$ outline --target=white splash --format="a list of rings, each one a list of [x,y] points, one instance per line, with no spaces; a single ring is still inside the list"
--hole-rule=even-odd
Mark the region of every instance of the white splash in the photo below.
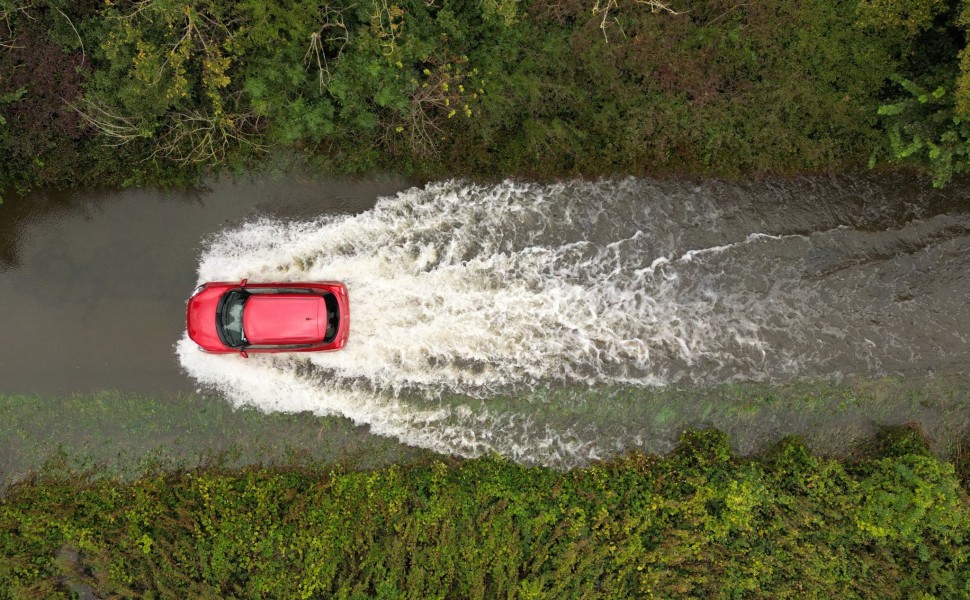
[[[346,349],[332,353],[242,357],[204,355],[185,338],[178,345],[179,360],[191,376],[220,390],[235,402],[274,411],[303,411],[341,415],[410,444],[469,456],[492,450],[541,462],[576,453],[587,461],[602,452],[573,432],[551,430],[520,415],[490,414],[487,398],[545,383],[660,385],[681,380],[702,380],[718,369],[744,365],[748,376],[758,378],[768,350],[759,333],[766,324],[756,298],[737,290],[719,289],[700,263],[736,247],[778,238],[760,233],[709,248],[676,249],[648,229],[609,228],[619,239],[593,240],[590,232],[612,219],[604,209],[583,210],[586,195],[603,192],[592,184],[526,185],[507,182],[490,188],[448,181],[383,199],[368,213],[302,222],[254,221],[211,238],[199,266],[199,281],[341,280],[347,284],[351,303],[351,333]],[[468,396],[475,404],[448,406],[426,402],[422,408],[401,398],[417,395],[429,400],[442,393]],[[796,370],[798,362],[790,358],[777,362]],[[778,288],[760,296],[768,304]]]
[[[726,339],[764,354],[758,324],[749,318],[748,299],[727,312],[724,303],[738,294],[682,281],[687,264],[743,244],[757,243],[762,237],[753,235],[734,244],[689,250],[676,257],[651,255],[650,234],[639,230],[622,239],[598,244],[586,238],[554,245],[535,242],[545,231],[558,229],[567,237],[582,236],[584,224],[555,219],[556,196],[562,189],[508,183],[488,188],[445,182],[382,200],[373,211],[360,215],[297,223],[262,220],[218,235],[209,246],[200,264],[200,281],[231,280],[273,281],[338,279],[349,285],[353,328],[345,351],[314,355],[309,359],[339,380],[368,380],[373,389],[447,391],[485,398],[498,390],[550,380],[587,384],[622,382],[653,386],[670,382],[672,365],[694,365],[701,357],[717,357]]]

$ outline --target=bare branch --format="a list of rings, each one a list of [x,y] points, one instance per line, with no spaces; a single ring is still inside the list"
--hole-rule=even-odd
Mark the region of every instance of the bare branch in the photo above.
[[[409,151],[418,157],[425,158],[433,157],[439,154],[438,144],[444,131],[443,123],[461,112],[468,118],[473,113],[467,103],[479,95],[472,90],[465,90],[463,84],[468,82],[467,74],[452,66],[451,62],[440,61],[432,57],[428,68],[424,70],[425,80],[416,86],[410,97],[407,109],[403,111],[398,119],[388,120],[379,142],[392,151],[403,143],[407,145]]]
[[[267,151],[269,146],[259,141],[259,117],[251,113],[228,115],[213,115],[194,110],[172,112],[165,115],[155,136],[144,121],[133,117],[127,117],[95,101],[84,99],[84,108],[68,103],[83,120],[95,128],[108,139],[107,146],[121,146],[142,138],[155,137],[154,149],[148,159],[161,157],[183,164],[201,163],[214,164],[221,163],[232,149],[244,146],[261,153]]]
[[[340,11],[327,7],[323,14],[324,22],[319,30],[311,34],[309,45],[304,57],[304,65],[308,70],[315,60],[317,70],[320,93],[324,91],[332,79],[331,69],[339,60],[349,41],[349,34]],[[341,44],[333,57],[329,59],[323,45],[323,41],[333,44]],[[323,36],[326,32],[330,32],[329,36],[324,40]]]
[[[123,116],[85,97],[82,101],[87,111],[69,102],[65,103],[77,112],[81,119],[96,129],[108,138],[110,146],[121,146],[148,135],[135,119]]]
[[[603,33],[605,41],[609,44],[609,39],[607,33],[607,28],[613,24],[619,24],[619,21],[614,17],[610,18],[610,11],[618,7],[618,0],[606,0],[604,4],[601,5],[601,0],[596,0],[591,12],[595,15],[601,15],[602,17],[599,27]]]
[[[66,20],[71,27],[77,37],[78,40],[81,47],[82,57],[80,65],[84,64],[86,56],[84,45],[80,35],[79,35],[78,31],[69,17],[58,8],[54,7],[57,12]]]
[[[637,4],[649,6],[651,13],[664,12],[673,15],[677,15],[681,13],[672,9],[670,6],[670,2],[666,2],[657,0],[634,0]]]
[[[158,134],[154,150],[148,159],[162,157],[183,164],[217,164],[223,162],[232,149],[244,146],[259,153],[265,153],[270,146],[259,141],[258,131],[260,117],[252,113],[236,114],[230,117],[223,115],[214,115],[192,110],[168,114],[166,127]]]
[[[601,16],[601,21],[599,27],[602,31],[606,42],[609,43],[609,39],[607,33],[607,29],[614,25],[620,27],[621,34],[623,34],[622,28],[618,19],[614,16],[611,17],[610,11],[619,9],[619,0],[596,0],[591,10],[594,15]],[[655,0],[634,0],[634,3],[640,5],[649,7],[651,13],[664,12],[673,15],[677,15],[681,13],[672,9],[669,1]]]
[[[132,20],[142,12],[147,9],[151,8],[155,0],[141,0],[133,3],[135,10],[127,14],[118,17],[125,20]]]
[[[392,55],[396,49],[396,41],[401,34],[400,31],[403,21],[404,10],[396,5],[389,5],[387,0],[371,0],[374,12],[370,15],[371,29],[378,38],[386,56]]]

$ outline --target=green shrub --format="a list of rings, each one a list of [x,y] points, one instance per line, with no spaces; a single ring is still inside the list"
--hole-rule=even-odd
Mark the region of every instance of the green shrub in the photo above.
[[[932,455],[930,444],[925,432],[918,423],[908,423],[900,426],[885,428],[878,433],[866,450],[869,455],[878,458],[899,458],[909,455],[928,457]]]
[[[800,436],[790,435],[782,439],[765,453],[765,462],[778,485],[787,490],[794,491],[805,491],[813,475],[819,468],[819,461],[813,455]]]
[[[2,9],[5,39],[40,35],[23,52],[0,49],[0,94],[18,90],[1,86],[18,73],[43,73],[46,79],[65,81],[66,117],[80,119],[80,138],[53,147],[66,155],[43,165],[10,159],[7,180],[30,185],[71,185],[65,172],[119,184],[163,183],[215,170],[250,168],[265,164],[268,155],[295,156],[328,173],[389,169],[417,175],[540,176],[686,173],[724,175],[852,168],[862,165],[897,121],[877,115],[877,107],[903,101],[884,94],[889,77],[936,63],[956,74],[959,47],[933,42],[940,26],[924,27],[924,13],[953,19],[934,4],[885,8],[881,2],[867,2],[858,16],[856,2],[848,0],[746,4],[709,0],[674,6],[677,15],[630,1],[604,4],[542,0],[465,2],[412,0],[348,2],[161,0],[68,3],[62,0],[32,0]],[[25,129],[8,129],[7,144],[17,148],[74,131],[37,112],[28,116]],[[916,127],[927,127],[923,112],[906,109],[897,116]],[[41,69],[19,70],[31,57],[52,56]],[[908,128],[899,125],[904,146],[912,141]]]
[[[716,470],[722,467],[731,460],[731,454],[728,437],[725,433],[716,429],[711,428],[701,430],[687,429],[680,435],[674,454],[677,458],[679,463],[687,469],[704,471],[709,470]]]
[[[0,588],[10,597],[65,597],[81,589],[97,595],[160,597],[589,597],[630,598],[692,595],[706,597],[962,597],[970,571],[970,506],[950,464],[916,454],[867,461],[848,471],[839,463],[809,456],[795,439],[786,440],[761,461],[731,459],[723,436],[709,430],[684,434],[679,451],[666,458],[637,454],[569,472],[519,465],[494,457],[472,460],[440,460],[373,471],[346,472],[321,465],[297,468],[212,469],[153,475],[128,483],[51,471],[15,486],[0,501]]]

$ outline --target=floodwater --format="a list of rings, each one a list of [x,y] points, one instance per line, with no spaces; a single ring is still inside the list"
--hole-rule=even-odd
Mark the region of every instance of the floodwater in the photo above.
[[[217,182],[201,189],[165,192],[147,191],[41,193],[25,198],[6,198],[0,206],[0,392],[54,394],[110,389],[141,392],[191,391],[196,387],[180,368],[173,349],[185,328],[185,300],[196,284],[198,259],[204,237],[256,215],[275,215],[296,218],[359,213],[372,207],[377,197],[407,187],[401,179],[381,178],[359,182],[290,180],[283,181]]]
[[[64,392],[107,388],[138,391],[197,389],[217,392],[234,406],[253,406],[263,411],[341,416],[410,445],[470,457],[493,451],[527,462],[569,466],[633,448],[662,452],[683,425],[735,425],[749,451],[771,436],[814,433],[819,444],[832,442],[817,432],[914,419],[937,423],[948,437],[964,433],[969,417],[964,381],[970,373],[970,182],[957,182],[941,192],[905,175],[867,175],[733,183],[622,179],[554,184],[441,182],[411,189],[396,180],[350,184],[283,181],[254,184],[224,183],[186,195],[130,192],[32,199],[0,206],[0,231],[4,232],[0,297],[5,345],[0,349],[0,391]],[[336,353],[239,357],[202,354],[184,336],[184,298],[198,281],[239,280],[338,279],[347,282],[351,301],[351,337],[346,349]],[[934,395],[877,391],[886,380],[926,382],[944,391]],[[817,391],[844,382],[863,394]],[[812,403],[793,391],[811,384]],[[768,386],[735,394],[731,386]]]

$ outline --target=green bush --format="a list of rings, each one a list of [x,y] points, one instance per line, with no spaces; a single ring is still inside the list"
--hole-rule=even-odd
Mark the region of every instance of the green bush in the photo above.
[[[259,167],[271,155],[294,156],[330,173],[390,169],[416,175],[541,176],[687,173],[725,175],[860,167],[878,146],[878,157],[899,158],[881,149],[887,132],[897,129],[904,147],[912,141],[911,129],[935,128],[924,111],[906,108],[894,120],[876,109],[904,102],[886,84],[895,73],[925,87],[922,65],[938,65],[951,81],[959,69],[959,45],[933,41],[960,29],[951,10],[931,1],[915,7],[846,0],[744,4],[714,0],[672,5],[676,15],[627,0],[609,4],[552,0],[463,2],[411,0],[348,2],[157,0],[71,3],[64,0],[1,2],[3,39],[42,36],[16,50],[0,48],[0,96],[19,90],[18,73],[43,73],[36,83],[64,81],[67,94],[40,96],[29,90],[20,101],[0,107],[8,125],[6,145],[14,149],[62,135],[71,141],[50,146],[66,156],[38,164],[9,155],[3,179],[24,189],[38,185],[70,185],[69,172],[120,184],[162,183],[215,170]],[[26,111],[18,130],[9,118],[18,104],[45,99],[48,111]],[[78,120],[68,126],[49,115]],[[940,146],[944,139],[920,134]]]
[[[893,162],[917,166],[932,173],[934,186],[943,187],[953,176],[967,171],[970,136],[966,121],[970,114],[970,60],[968,56],[967,28],[970,23],[970,3],[939,0],[901,1],[897,0],[863,0],[859,5],[857,27],[874,35],[885,36],[889,44],[886,49],[893,55],[895,66],[877,111],[886,134],[882,143],[875,146],[870,161],[872,165],[887,158]]]
[[[872,456],[878,458],[899,458],[910,455],[924,456],[928,457],[932,455],[929,441],[921,426],[916,423],[908,423],[903,425],[884,429],[876,436],[871,444],[866,450]]]
[[[819,469],[820,463],[812,454],[810,450],[798,436],[790,435],[782,439],[765,453],[765,461],[771,472],[777,485],[786,490],[793,491],[806,491],[812,476]]]
[[[716,429],[706,429],[702,430],[688,429],[681,434],[674,452],[679,462],[685,469],[703,471],[718,469],[731,460],[729,441],[726,434]]]
[[[671,457],[634,455],[570,472],[518,465],[495,457],[472,460],[443,460],[373,471],[347,472],[322,465],[297,468],[213,469],[152,475],[127,483],[56,472],[34,477],[12,488],[0,502],[0,589],[9,597],[68,597],[71,593],[168,598],[201,597],[460,597],[464,598],[661,597],[966,597],[970,575],[970,506],[951,465],[920,453],[863,461],[847,471],[841,463],[809,456],[795,439],[786,440],[760,461],[730,458],[722,434],[689,431]]]

